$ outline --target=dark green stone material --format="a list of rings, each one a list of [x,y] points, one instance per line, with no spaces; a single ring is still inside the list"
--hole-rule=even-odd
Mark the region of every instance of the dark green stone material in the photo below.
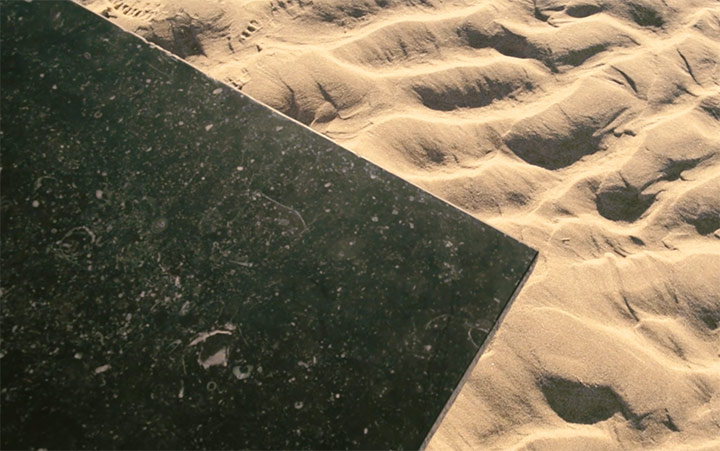
[[[536,252],[221,84],[74,4],[61,2],[2,3],[2,337],[1,350],[2,448],[416,448],[420,446],[534,259]]]

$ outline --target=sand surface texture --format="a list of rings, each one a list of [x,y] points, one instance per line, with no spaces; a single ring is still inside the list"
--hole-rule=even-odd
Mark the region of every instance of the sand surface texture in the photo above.
[[[720,73],[720,2],[713,0],[537,0],[533,1],[345,0],[83,0],[82,4],[191,62],[199,68],[322,133],[355,152],[456,205],[541,252],[540,262],[430,444],[430,449],[614,449],[619,448],[720,449]]]

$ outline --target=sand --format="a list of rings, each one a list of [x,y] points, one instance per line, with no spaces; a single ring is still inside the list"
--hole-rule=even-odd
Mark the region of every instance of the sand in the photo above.
[[[429,449],[720,449],[720,77],[720,2],[713,0],[477,0],[83,0],[85,6],[191,62],[195,66],[322,133],[356,153],[439,196],[540,251],[539,263],[431,442]]]

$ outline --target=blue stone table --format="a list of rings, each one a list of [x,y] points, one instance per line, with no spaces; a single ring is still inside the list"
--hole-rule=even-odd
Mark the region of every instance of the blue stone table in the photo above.
[[[197,449],[286,448],[420,448],[536,257],[534,251],[233,90],[76,5],[64,2],[4,2],[2,6],[1,66],[2,100],[1,354],[2,448]]]

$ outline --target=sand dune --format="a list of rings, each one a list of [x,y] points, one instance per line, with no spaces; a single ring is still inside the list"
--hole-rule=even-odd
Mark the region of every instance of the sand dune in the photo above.
[[[482,220],[540,250],[541,261],[431,443],[431,449],[720,449],[720,116],[720,3],[712,0],[465,0],[82,0],[84,5],[184,58],[201,69],[323,133],[342,145],[476,215]]]

